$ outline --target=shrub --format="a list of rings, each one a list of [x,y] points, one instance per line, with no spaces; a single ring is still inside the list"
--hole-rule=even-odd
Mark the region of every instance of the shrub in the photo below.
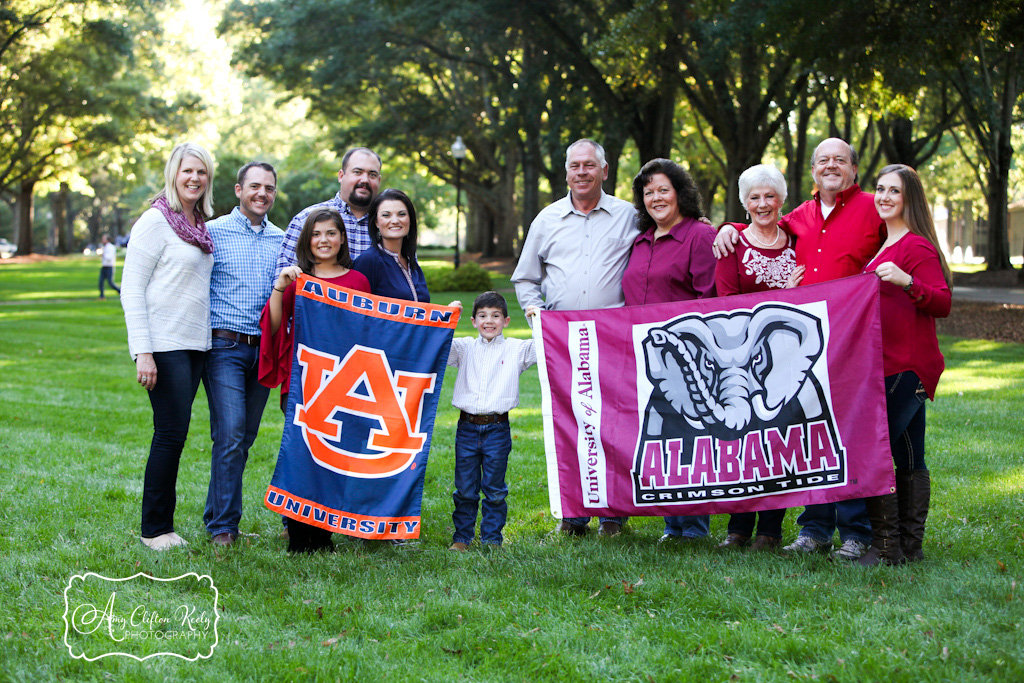
[[[453,291],[481,292],[490,290],[492,286],[490,273],[474,262],[469,262],[463,264],[451,274],[452,287]]]
[[[474,262],[469,262],[460,265],[458,269],[453,270],[449,268],[425,268],[424,271],[429,291],[433,293],[449,291],[470,292],[482,292],[492,289],[491,276],[487,271]]]

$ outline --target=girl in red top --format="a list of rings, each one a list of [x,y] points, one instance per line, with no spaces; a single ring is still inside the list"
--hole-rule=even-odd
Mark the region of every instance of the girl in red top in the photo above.
[[[864,268],[864,272],[874,272],[881,280],[881,309],[883,354],[889,433],[896,470],[896,493],[868,499],[868,510],[873,532],[872,548],[857,561],[862,565],[895,564],[923,559],[922,544],[930,497],[930,476],[924,461],[926,398],[934,399],[935,390],[945,364],[936,337],[935,318],[948,316],[951,305],[951,274],[939,247],[931,215],[918,174],[908,166],[897,164],[882,168],[876,183],[875,204],[880,217],[885,221],[887,236],[879,252]]]
[[[333,209],[318,209],[310,213],[304,224],[296,245],[297,265],[282,269],[261,317],[261,339],[259,365],[259,380],[264,386],[273,387],[281,385],[281,408],[286,409],[293,355],[293,318],[295,295],[295,282],[303,272],[336,285],[359,291],[370,292],[370,286],[366,277],[351,268],[352,262],[348,248],[345,227],[341,215]],[[313,552],[319,550],[334,550],[330,532],[289,518],[287,525],[290,552]]]
[[[359,291],[370,292],[370,286],[366,277],[353,269],[343,219],[337,211],[325,208],[311,212],[304,223],[296,247],[297,264],[282,270],[261,316],[261,339],[259,377],[261,384],[272,388],[280,385],[282,393],[281,406],[284,411],[288,394],[292,364],[292,345],[293,337],[292,320],[295,296],[295,282],[301,274],[306,273],[336,285]]]

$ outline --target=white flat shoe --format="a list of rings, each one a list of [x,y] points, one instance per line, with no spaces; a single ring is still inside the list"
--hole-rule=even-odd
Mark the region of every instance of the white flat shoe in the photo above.
[[[172,531],[167,534],[171,539],[172,543],[172,547],[182,546],[186,546],[188,545],[187,541]]]
[[[186,541],[172,531],[153,538],[140,537],[140,541],[149,549],[157,551],[163,551],[175,547],[187,545]]]

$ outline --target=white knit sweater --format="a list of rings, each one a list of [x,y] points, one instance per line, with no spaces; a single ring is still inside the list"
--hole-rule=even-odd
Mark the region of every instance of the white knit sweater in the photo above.
[[[211,346],[210,309],[209,297],[213,255],[183,241],[177,236],[158,210],[152,208],[143,213],[132,229],[122,272],[121,299],[126,321],[129,349],[133,360],[138,354],[179,350],[208,350]]]

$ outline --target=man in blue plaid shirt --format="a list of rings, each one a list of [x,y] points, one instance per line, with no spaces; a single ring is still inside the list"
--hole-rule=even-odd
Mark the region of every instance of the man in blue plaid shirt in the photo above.
[[[203,520],[214,544],[231,546],[237,538],[242,510],[242,477],[249,450],[255,440],[270,390],[258,382],[261,313],[273,287],[275,262],[285,233],[265,218],[276,198],[277,178],[273,166],[263,162],[249,162],[239,170],[235,190],[240,204],[229,214],[206,223],[215,245],[210,290],[212,342],[203,377],[209,404],[212,441],[211,477]]]
[[[274,277],[276,278],[284,268],[296,263],[295,249],[297,240],[308,215],[315,209],[328,208],[338,211],[344,220],[350,254],[353,260],[370,247],[367,210],[380,189],[382,164],[379,155],[365,147],[356,147],[347,151],[342,160],[342,167],[338,174],[340,190],[333,198],[301,210],[289,223],[277,260]]]

